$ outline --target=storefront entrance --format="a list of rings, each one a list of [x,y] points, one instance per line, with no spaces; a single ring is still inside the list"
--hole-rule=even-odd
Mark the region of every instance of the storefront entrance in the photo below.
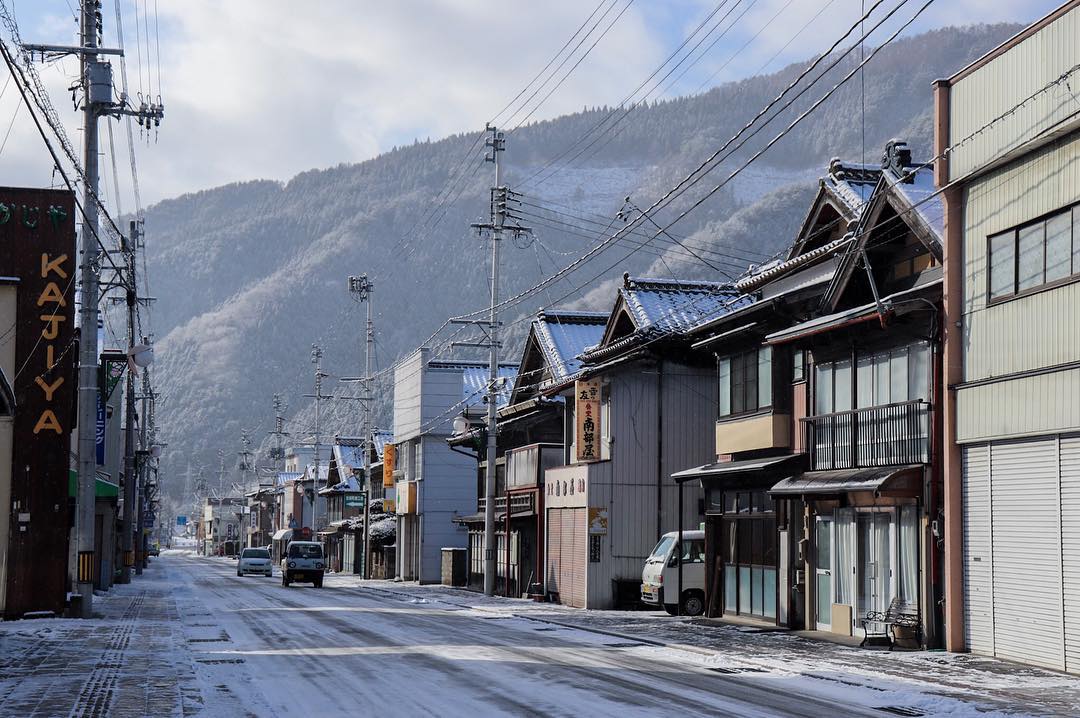
[[[724,491],[724,512],[720,518],[720,536],[718,557],[723,573],[723,613],[728,614],[757,617],[776,621],[778,596],[777,575],[777,546],[778,540],[775,501],[764,491]]]
[[[861,619],[870,611],[884,612],[898,596],[906,610],[915,611],[918,607],[919,548],[918,529],[918,507],[913,504],[894,507],[854,508],[839,509],[816,517],[814,536],[816,624],[818,629],[856,636],[861,626]]]

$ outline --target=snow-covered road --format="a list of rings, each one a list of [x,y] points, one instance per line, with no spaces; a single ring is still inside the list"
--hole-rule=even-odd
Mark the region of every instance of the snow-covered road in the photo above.
[[[728,715],[741,716],[902,716],[1080,715],[1080,682],[1076,678],[984,658],[931,652],[879,653],[812,641],[785,633],[746,632],[738,627],[705,625],[655,612],[584,611],[517,600],[492,598],[445,587],[363,581],[354,576],[329,575],[323,590],[304,585],[283,588],[279,578],[235,576],[235,562],[176,554],[160,556],[132,585],[118,586],[94,603],[99,616],[92,620],[48,619],[0,623],[0,716],[65,716],[215,718],[227,716],[487,716],[491,715],[614,716]]]
[[[365,588],[283,588],[277,579],[237,578],[228,564],[173,558],[178,581],[194,590],[205,607],[191,645],[200,666],[214,668],[212,681],[256,716],[333,715],[355,712],[413,716],[556,715],[621,716],[694,714],[744,716],[882,715],[877,711],[837,707],[830,699],[790,693],[765,675],[720,673],[701,666],[681,652],[513,617],[490,615],[446,604],[427,603]]]

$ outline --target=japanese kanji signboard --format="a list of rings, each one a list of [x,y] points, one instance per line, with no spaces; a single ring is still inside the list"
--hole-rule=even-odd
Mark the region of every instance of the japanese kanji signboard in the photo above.
[[[590,462],[600,460],[601,419],[600,414],[602,385],[600,380],[575,381],[575,406],[576,462]]]

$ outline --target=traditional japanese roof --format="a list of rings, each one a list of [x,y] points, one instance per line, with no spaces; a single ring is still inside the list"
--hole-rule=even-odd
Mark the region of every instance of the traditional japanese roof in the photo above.
[[[558,310],[543,310],[533,319],[532,327],[551,374],[552,381],[561,382],[577,373],[581,367],[580,355],[589,349],[599,344],[602,339],[608,314],[601,312],[574,312]]]
[[[686,333],[703,323],[724,315],[740,307],[753,303],[755,298],[739,294],[729,283],[639,278],[624,275],[624,280],[606,326],[603,339],[599,345],[583,353],[581,357],[585,363],[595,363],[619,354],[642,342]]]
[[[332,449],[332,457],[340,472],[359,468],[363,466],[363,439],[359,437],[339,437],[335,437],[335,442]]]
[[[890,169],[883,173],[884,180],[902,202],[907,204],[911,214],[926,225],[939,245],[942,241],[944,234],[944,205],[935,185],[932,166],[917,166],[900,170]]]
[[[460,370],[463,376],[462,407],[468,408],[482,403],[488,382],[489,369],[487,362],[473,362],[437,360],[428,363],[428,368],[438,370]],[[503,363],[498,366],[498,376],[504,380],[501,387],[497,391],[496,407],[508,405],[511,391],[518,369],[517,364]]]
[[[782,261],[791,260],[803,254],[835,241],[846,233],[849,226],[860,218],[868,203],[880,178],[882,171],[880,166],[849,162],[834,158],[830,162],[827,172],[819,181],[819,190],[787,255]],[[765,271],[773,268],[773,263],[767,263],[757,270]]]
[[[387,443],[392,443],[393,437],[393,431],[376,430],[372,432],[372,441],[377,456],[377,460],[381,461],[384,455],[384,449]]]
[[[299,480],[304,476],[304,472],[278,472],[276,479],[276,486],[282,486],[291,481]]]
[[[363,489],[356,477],[350,474],[344,479],[332,486],[327,487],[319,491],[320,494],[340,493],[349,492],[357,492]]]

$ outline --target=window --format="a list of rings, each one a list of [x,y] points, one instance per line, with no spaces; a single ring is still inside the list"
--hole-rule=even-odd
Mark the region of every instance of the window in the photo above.
[[[772,402],[772,351],[770,346],[719,359],[718,364],[718,416],[725,416],[750,412],[770,406]]]
[[[991,300],[1007,297],[1080,274],[1080,207],[1072,207],[1033,223],[988,237],[988,293]]]
[[[806,355],[804,350],[798,349],[793,352],[793,368],[792,379],[793,383],[805,381],[806,363]]]

